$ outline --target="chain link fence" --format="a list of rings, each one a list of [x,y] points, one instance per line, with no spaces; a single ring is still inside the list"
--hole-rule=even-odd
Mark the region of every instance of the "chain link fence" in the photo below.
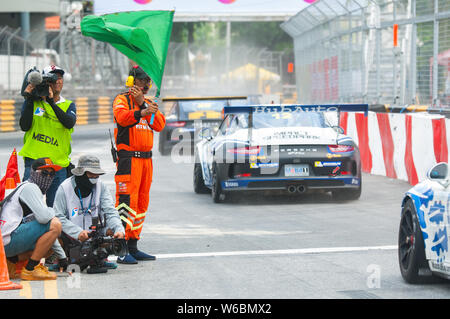
[[[420,104],[446,108],[450,108],[450,2],[446,0],[318,0],[281,25],[283,29],[294,38],[298,103],[360,102],[374,104],[390,104],[395,105]]]

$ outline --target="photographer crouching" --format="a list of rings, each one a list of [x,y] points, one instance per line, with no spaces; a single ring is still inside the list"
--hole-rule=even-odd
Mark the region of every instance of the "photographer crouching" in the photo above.
[[[48,207],[52,207],[56,191],[59,186],[67,176],[66,168],[70,165],[71,141],[71,136],[76,120],[76,109],[75,105],[72,101],[64,99],[61,95],[64,82],[64,70],[57,66],[53,65],[44,68],[42,73],[35,68],[28,71],[23,81],[21,94],[25,99],[22,108],[21,116],[19,122],[21,130],[25,131],[23,148],[20,150],[19,155],[23,156],[25,169],[24,173],[23,180],[27,180],[30,174],[31,164],[34,159],[48,157],[56,164],[64,168],[57,172],[52,184],[46,194],[46,202]]]
[[[107,272],[107,269],[115,269],[117,265],[106,260],[109,255],[123,256],[128,253],[124,237],[125,231],[109,190],[98,178],[106,172],[100,166],[100,160],[94,155],[84,155],[79,158],[78,166],[71,170],[73,175],[62,183],[56,192],[54,205],[55,213],[62,225],[62,243],[71,264],[76,264],[80,266],[81,271],[88,267],[87,273],[100,273]]]

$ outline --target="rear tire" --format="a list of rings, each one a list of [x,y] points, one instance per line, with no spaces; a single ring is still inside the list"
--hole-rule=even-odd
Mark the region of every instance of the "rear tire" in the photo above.
[[[399,265],[402,277],[407,282],[413,284],[420,283],[422,279],[418,272],[422,268],[429,269],[425,253],[424,242],[422,233],[414,205],[411,200],[408,200],[403,207],[400,223],[398,241],[398,251]]]
[[[206,194],[211,192],[211,190],[205,186],[202,171],[201,164],[199,163],[195,163],[194,166],[193,178],[194,192],[198,194]]]
[[[211,191],[212,197],[214,203],[221,203],[225,201],[225,196],[226,196],[222,189],[221,185],[221,181],[217,174],[217,168],[216,164],[213,164],[212,177],[212,187]]]

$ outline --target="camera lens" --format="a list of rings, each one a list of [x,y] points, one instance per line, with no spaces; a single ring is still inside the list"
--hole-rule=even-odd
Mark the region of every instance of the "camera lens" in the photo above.
[[[113,239],[113,242],[111,246],[112,250],[112,254],[116,255],[117,256],[123,256],[127,254],[128,253],[127,248],[126,241],[123,239]]]

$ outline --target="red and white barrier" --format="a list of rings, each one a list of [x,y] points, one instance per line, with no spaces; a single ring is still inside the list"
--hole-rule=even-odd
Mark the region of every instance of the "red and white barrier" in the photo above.
[[[414,185],[426,178],[427,171],[438,162],[448,162],[448,153],[450,137],[450,122],[443,116],[424,113],[410,113],[406,114],[394,113],[379,113],[369,112],[366,118],[363,113],[349,113],[341,112],[340,126],[344,128],[345,132],[357,142],[361,155],[361,163],[363,172],[404,180]]]

